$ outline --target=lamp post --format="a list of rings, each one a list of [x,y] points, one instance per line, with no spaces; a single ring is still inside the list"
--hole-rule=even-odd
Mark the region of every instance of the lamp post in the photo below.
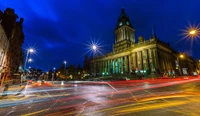
[[[48,82],[48,78],[49,72],[46,72],[47,76],[46,82],[47,80]]]
[[[55,72],[56,68],[55,67],[53,68],[54,72],[52,78],[52,84],[54,81]]]
[[[26,74],[26,65],[27,61],[31,62],[32,60],[33,59],[28,59],[28,57],[29,53],[33,53],[34,51],[35,50],[31,48],[27,50],[27,55],[26,55],[24,68]]]
[[[188,31],[188,37],[189,35],[192,39],[193,38],[197,37],[199,33],[197,29],[191,29],[189,30]]]
[[[68,62],[64,61],[64,74],[66,77],[66,63]]]
[[[95,55],[97,48],[97,46],[96,45],[92,45],[93,54],[94,64],[94,76],[96,76],[96,68]]]
[[[26,74],[26,65],[27,61],[30,62],[32,61],[32,59],[28,59],[28,57],[29,53],[33,53],[34,51],[35,50],[31,48],[27,50],[27,54],[25,59],[24,68],[24,73]],[[21,86],[22,84],[22,80],[25,76],[25,75],[21,75]]]
[[[29,60],[28,58],[28,62],[31,62],[34,61],[30,58]]]
[[[177,58],[179,66],[179,71],[180,75],[184,74],[182,72],[182,65],[181,67],[182,61],[178,60],[181,59],[185,58],[184,57],[183,53],[182,55],[181,53],[180,56],[179,54]]]

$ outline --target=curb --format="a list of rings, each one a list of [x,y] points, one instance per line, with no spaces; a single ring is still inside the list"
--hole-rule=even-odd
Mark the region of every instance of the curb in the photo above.
[[[5,86],[4,86],[0,88],[0,94],[2,97],[5,89]]]
[[[22,90],[24,90],[25,86],[22,86],[18,91],[17,89],[17,94],[13,95],[15,96],[20,95]]]
[[[16,94],[11,95],[7,95],[5,89],[6,87],[5,86],[1,88],[0,91],[0,96],[16,96],[21,94],[21,91],[26,87],[24,86],[20,87],[17,91],[16,89]],[[9,87],[8,86],[8,88],[9,88]]]

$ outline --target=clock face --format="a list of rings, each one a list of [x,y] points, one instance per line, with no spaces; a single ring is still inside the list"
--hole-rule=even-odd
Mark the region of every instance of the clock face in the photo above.
[[[129,22],[126,22],[127,25],[129,25]]]
[[[122,26],[122,22],[121,23],[120,21],[119,26]]]

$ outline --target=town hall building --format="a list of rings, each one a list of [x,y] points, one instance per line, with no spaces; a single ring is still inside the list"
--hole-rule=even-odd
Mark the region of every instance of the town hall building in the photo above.
[[[92,74],[108,74],[106,75],[115,74],[129,74],[137,72],[144,73],[160,73],[177,74],[181,75],[186,74],[191,74],[196,71],[195,70],[195,62],[192,58],[185,54],[181,54],[172,48],[171,47],[169,43],[166,43],[162,41],[156,37],[155,33],[152,33],[152,34],[149,40],[146,40],[143,36],[139,36],[138,38],[138,42],[136,44],[135,30],[132,25],[130,20],[124,9],[122,9],[121,12],[120,16],[118,17],[118,21],[114,31],[115,37],[115,39],[113,47],[113,51],[109,53],[102,56],[98,56],[93,59],[90,64],[90,70]]]

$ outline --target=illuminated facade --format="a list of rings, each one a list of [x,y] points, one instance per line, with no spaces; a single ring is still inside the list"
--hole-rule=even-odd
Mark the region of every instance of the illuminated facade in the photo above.
[[[12,77],[13,74],[18,72],[19,70],[19,66],[22,65],[23,65],[24,55],[22,48],[22,47],[24,40],[23,26],[22,24],[23,22],[23,18],[20,18],[18,22],[17,20],[18,18],[17,14],[15,14],[14,10],[10,8],[7,8],[4,12],[0,11],[0,20],[2,21],[1,24],[9,41],[9,44],[8,49],[6,55],[6,66],[5,70],[4,77],[6,77],[6,80],[11,77]]]
[[[5,70],[4,70],[6,67],[6,57],[9,44],[9,42],[4,30],[1,24],[0,25],[0,77],[1,77]]]
[[[189,74],[195,71],[194,62],[192,58],[187,56],[186,55],[184,59],[180,58],[179,57],[179,53],[175,51],[175,50],[171,48],[169,43],[166,43],[158,39],[154,33],[152,33],[152,35],[149,40],[144,40],[146,39],[142,36],[138,37],[138,42],[136,42],[135,34],[135,30],[132,25],[129,18],[126,13],[124,9],[122,9],[114,32],[115,34],[115,41],[113,46],[113,50],[112,52],[101,57],[97,57],[91,62],[90,67],[91,72],[99,74],[129,74],[137,72],[144,73],[158,73],[181,74],[183,73],[182,69],[184,68],[186,69],[188,74]]]

